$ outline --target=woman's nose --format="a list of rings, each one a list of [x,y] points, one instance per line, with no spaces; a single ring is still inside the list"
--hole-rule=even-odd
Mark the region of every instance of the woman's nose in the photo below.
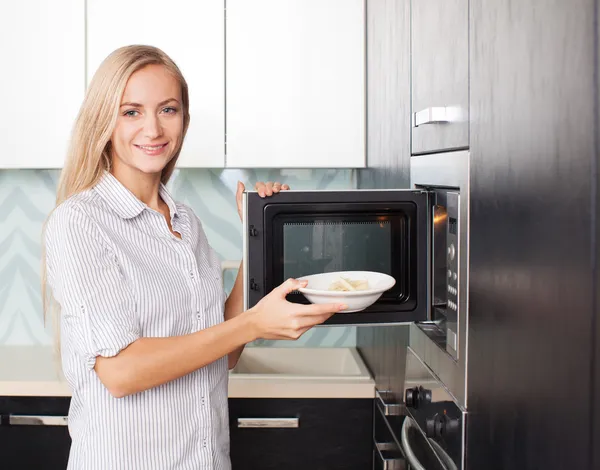
[[[150,139],[154,139],[162,135],[162,128],[159,121],[158,117],[152,114],[148,114],[144,124],[144,128],[145,136]]]

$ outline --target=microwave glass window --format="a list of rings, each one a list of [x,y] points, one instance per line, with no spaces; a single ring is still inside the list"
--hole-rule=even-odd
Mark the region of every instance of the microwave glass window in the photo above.
[[[388,220],[376,221],[356,222],[336,221],[287,222],[283,224],[283,278],[295,278],[307,275],[327,272],[344,271],[374,271],[392,275],[392,225]]]

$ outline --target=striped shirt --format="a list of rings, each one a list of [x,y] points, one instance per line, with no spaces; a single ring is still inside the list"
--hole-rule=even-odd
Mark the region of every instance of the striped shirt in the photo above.
[[[219,259],[209,245],[199,220],[190,208],[173,200],[164,186],[160,186],[160,195],[169,208],[173,230],[181,234],[181,240],[170,232],[164,216],[141,202],[110,173],[106,173],[96,186],[73,196],[57,207],[49,219],[45,233],[48,280],[54,296],[61,307],[61,342],[63,371],[72,391],[69,419],[69,429],[72,439],[68,470],[169,470],[230,469],[227,389],[228,371],[226,356],[185,376],[154,388],[122,398],[114,398],[102,384],[94,370],[96,356],[112,357],[140,337],[165,337],[189,334],[224,321],[224,296]]]

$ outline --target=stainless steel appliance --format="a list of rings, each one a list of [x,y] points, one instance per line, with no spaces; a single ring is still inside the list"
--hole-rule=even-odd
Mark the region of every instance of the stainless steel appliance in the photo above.
[[[411,188],[406,190],[289,191],[264,199],[251,192],[244,194],[244,307],[249,308],[287,278],[322,272],[353,270],[370,270],[388,273],[396,278],[397,285],[372,306],[362,312],[334,315],[327,324],[362,325],[410,324],[409,343],[406,348],[405,403],[391,402],[384,389],[378,397],[383,420],[406,462],[416,455],[410,448],[421,448],[421,459],[432,459],[443,469],[465,469],[464,448],[467,402],[466,378],[468,322],[469,155],[465,151],[411,157]],[[374,448],[375,462],[384,462],[383,468],[393,468],[395,448],[389,439],[376,440]],[[292,293],[288,299],[294,302],[307,302],[300,293]],[[410,436],[420,444],[410,446]]]
[[[456,324],[460,320],[461,292],[460,264],[462,253],[459,237],[463,229],[461,221],[462,200],[460,185],[436,184],[423,182],[408,190],[302,191],[285,191],[265,200],[253,192],[244,193],[244,295],[246,308],[252,307],[265,295],[287,278],[322,272],[350,270],[368,270],[384,272],[395,277],[396,285],[371,307],[363,312],[336,315],[328,322],[338,324],[391,324],[447,318],[452,332],[448,344],[454,355],[460,354],[459,344],[460,336]],[[468,154],[464,152],[447,159],[439,170],[451,174],[460,173]],[[289,301],[307,302],[301,294],[290,294]]]

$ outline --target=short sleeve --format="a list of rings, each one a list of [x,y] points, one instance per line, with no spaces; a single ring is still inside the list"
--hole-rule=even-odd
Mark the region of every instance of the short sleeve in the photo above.
[[[140,337],[139,323],[137,319],[135,298],[128,283],[122,273],[115,253],[104,239],[96,223],[79,208],[72,205],[68,201],[56,209],[50,218],[45,231],[46,259],[48,274],[48,281],[54,297],[61,307],[61,342],[63,348],[83,356],[90,370],[94,367],[97,356],[110,357],[114,356]]]

